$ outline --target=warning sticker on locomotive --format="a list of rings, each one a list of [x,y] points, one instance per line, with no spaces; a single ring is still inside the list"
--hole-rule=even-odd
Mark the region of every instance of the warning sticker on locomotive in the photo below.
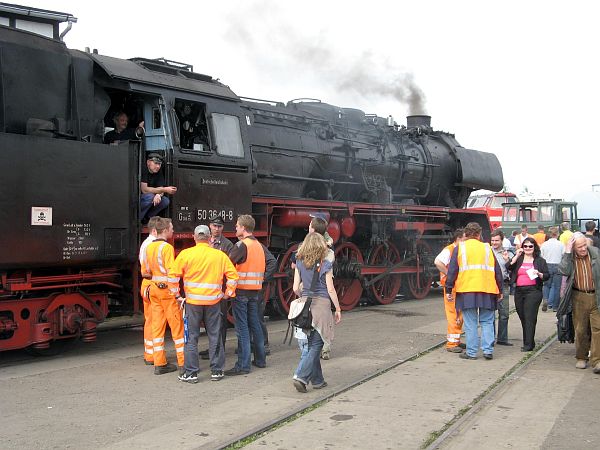
[[[52,226],[52,207],[32,207],[31,212],[31,226]]]

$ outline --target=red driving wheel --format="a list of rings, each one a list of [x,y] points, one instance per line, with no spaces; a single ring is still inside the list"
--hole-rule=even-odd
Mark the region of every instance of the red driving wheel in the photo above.
[[[335,263],[338,269],[334,279],[334,284],[342,310],[347,311],[353,309],[360,299],[363,290],[360,279],[350,274],[352,266],[358,265],[362,266],[364,262],[360,249],[354,244],[349,242],[345,242],[337,246],[335,250]]]
[[[291,265],[291,256],[297,250],[300,244],[296,243],[291,245],[281,258],[278,268],[278,274],[284,274],[287,276],[277,278],[276,284],[277,290],[277,296],[276,301],[281,314],[287,316],[290,304],[296,297],[293,291],[293,286],[294,270]]]
[[[425,265],[427,259],[425,255],[431,252],[429,244],[422,240],[418,240],[415,245],[415,260],[416,272],[407,275],[408,281],[408,288],[413,297],[417,299],[422,299],[427,296],[431,288],[432,280],[432,275],[428,271]]]
[[[389,304],[394,301],[401,287],[402,276],[399,274],[389,274],[369,286],[372,298],[379,304]],[[368,260],[368,265],[375,266],[382,266],[385,268],[398,264],[401,260],[400,253],[393,243],[388,242],[377,245],[370,254]],[[377,276],[372,275],[367,278],[372,279]]]

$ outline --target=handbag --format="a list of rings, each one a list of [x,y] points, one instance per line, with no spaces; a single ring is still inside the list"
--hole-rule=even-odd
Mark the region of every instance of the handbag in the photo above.
[[[312,314],[310,309],[319,274],[320,263],[317,263],[314,270],[309,294],[306,298],[302,297],[296,299],[291,302],[288,317],[288,329],[284,338],[284,344],[288,339],[288,337],[291,327],[295,327],[304,330],[310,330],[312,327]],[[290,334],[289,341],[289,345],[291,345],[292,336]]]
[[[570,343],[574,343],[574,328],[572,316],[572,311],[557,317],[557,336],[558,340],[562,343],[566,342]]]

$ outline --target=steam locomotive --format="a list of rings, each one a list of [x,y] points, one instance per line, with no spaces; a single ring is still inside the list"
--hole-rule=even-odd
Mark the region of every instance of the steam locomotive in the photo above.
[[[166,214],[174,220],[176,252],[192,244],[192,229],[218,214],[225,220],[225,235],[233,236],[237,215],[251,212],[258,224],[255,233],[278,257],[279,270],[264,292],[275,309],[285,313],[292,298],[290,256],[305,236],[311,213],[322,212],[329,217],[328,231],[336,246],[335,283],[343,310],[352,309],[363,296],[382,304],[391,303],[400,292],[419,298],[428,294],[435,272],[432,261],[453,228],[474,220],[489,232],[485,214],[461,209],[473,189],[499,190],[503,185],[502,168],[493,154],[463,148],[450,133],[432,130],[429,116],[409,116],[406,126],[356,109],[342,108],[309,98],[284,103],[239,97],[227,86],[185,64],[163,59],[134,58],[127,60],[67,48],[61,38],[76,19],[67,14],[0,3],[0,150],[4,167],[0,191],[0,351],[27,347],[44,352],[55,341],[80,337],[87,342],[96,339],[96,326],[109,314],[139,312],[137,254],[142,228],[138,215],[140,175],[148,152],[160,153],[165,161],[162,169],[169,185],[178,186]],[[145,121],[145,134],[142,140],[104,146],[102,137],[117,111],[125,111],[133,124]],[[60,35],[59,25],[66,22],[69,27]]]

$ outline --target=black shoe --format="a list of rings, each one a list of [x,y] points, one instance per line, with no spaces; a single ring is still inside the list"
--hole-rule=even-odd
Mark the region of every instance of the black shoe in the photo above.
[[[458,344],[458,347],[462,349],[466,349],[466,344],[461,342],[461,343]]]
[[[199,352],[199,356],[201,360],[209,360],[209,351],[207,350],[205,351],[203,351]]]
[[[253,366],[260,368],[266,368],[266,364],[259,365],[256,361],[253,360],[252,363]]]
[[[230,376],[245,375],[250,373],[249,371],[238,369],[240,368],[232,367],[234,368],[224,371],[224,375],[226,376]]]
[[[543,300],[542,303],[542,308],[541,308],[543,312],[546,312],[548,309],[548,302],[547,300]]]
[[[168,373],[177,371],[178,369],[176,365],[168,363],[169,364],[167,364],[163,366],[155,366],[154,370],[154,374],[156,375],[160,375]]]
[[[198,376],[197,372],[193,372],[195,373],[185,373],[181,375],[177,376],[180,381],[189,383],[194,384],[198,383]]]
[[[529,352],[533,350],[533,348],[525,347],[521,347],[521,352]]]
[[[456,346],[457,347],[452,347],[446,348],[446,351],[452,353],[462,353],[463,351],[460,347]]]
[[[322,381],[324,382],[318,385],[313,385],[313,389],[320,389],[324,388],[328,386],[328,383],[326,381]]]
[[[488,353],[484,353],[483,355],[486,360],[492,360],[493,358],[493,354],[489,353],[488,355]]]
[[[221,370],[212,370],[211,373],[211,381],[220,381],[224,376],[224,372]]]
[[[475,356],[470,356],[465,352],[464,352],[459,355],[459,358],[469,360],[477,360],[477,357]]]
[[[497,341],[496,343],[497,345],[506,346],[512,346],[515,345],[509,342]]]

